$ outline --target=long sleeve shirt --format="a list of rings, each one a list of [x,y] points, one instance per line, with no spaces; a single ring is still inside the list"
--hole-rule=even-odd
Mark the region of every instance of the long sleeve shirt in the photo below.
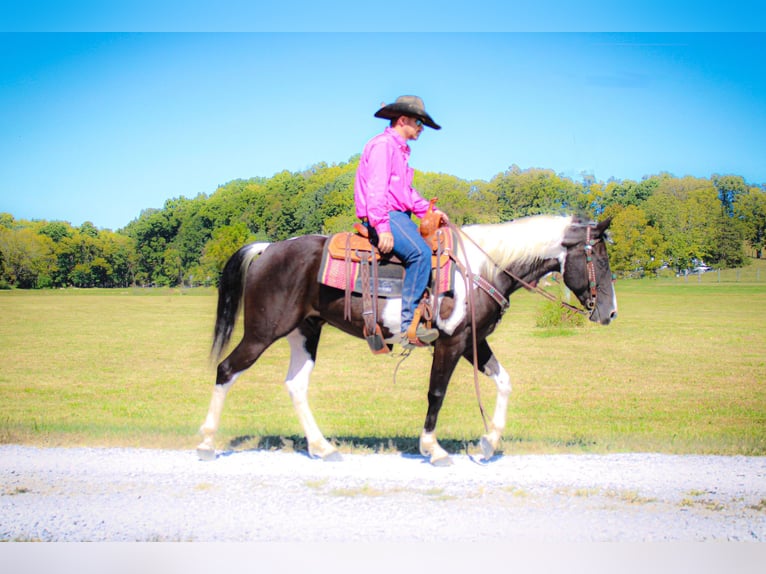
[[[368,218],[369,223],[379,233],[390,232],[389,211],[411,212],[421,219],[430,204],[412,186],[412,182],[414,171],[408,164],[410,149],[405,139],[398,134],[393,128],[387,127],[384,132],[372,138],[365,147],[361,156],[355,179],[354,194],[357,218]]]

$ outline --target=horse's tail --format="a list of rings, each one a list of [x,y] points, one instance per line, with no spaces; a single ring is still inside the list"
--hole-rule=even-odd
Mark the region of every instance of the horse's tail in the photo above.
[[[211,350],[211,359],[215,361],[219,360],[230,339],[239,314],[244,292],[248,268],[255,258],[263,253],[270,243],[252,243],[241,248],[228,260],[221,274],[218,292],[218,300],[213,342]]]

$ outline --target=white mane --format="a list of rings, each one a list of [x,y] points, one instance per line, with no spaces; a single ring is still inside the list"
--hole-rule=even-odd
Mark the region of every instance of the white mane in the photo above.
[[[490,257],[492,261],[501,267],[506,268],[515,263],[526,263],[542,259],[563,258],[565,251],[561,244],[565,231],[572,221],[572,216],[539,215],[527,217],[501,224],[473,225],[462,228],[462,232],[470,239],[464,242],[471,269],[492,280],[499,271],[471,242],[476,242]]]

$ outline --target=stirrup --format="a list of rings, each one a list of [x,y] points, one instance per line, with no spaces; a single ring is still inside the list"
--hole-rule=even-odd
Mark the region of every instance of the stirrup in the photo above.
[[[366,326],[364,327],[363,332],[365,338],[372,353],[375,354],[382,354],[390,352],[389,346],[385,343],[380,325],[376,323],[375,330],[371,335],[368,331]]]
[[[438,330],[434,328],[429,328],[418,324],[413,334],[413,329],[409,329],[405,332],[401,334],[401,345],[405,348],[420,348],[430,346],[430,344],[437,340],[439,336]]]

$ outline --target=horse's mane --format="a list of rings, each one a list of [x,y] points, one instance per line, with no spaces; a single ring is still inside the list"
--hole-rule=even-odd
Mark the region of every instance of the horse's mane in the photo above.
[[[572,222],[572,216],[535,215],[499,224],[474,225],[465,227],[461,230],[488,255],[494,263],[506,270],[515,264],[527,264],[535,261],[559,257],[562,252],[561,243],[565,232]],[[472,261],[481,261],[481,268],[476,269],[484,276],[492,280],[498,271],[494,265],[481,256],[477,257],[471,255],[472,249],[471,241],[467,241],[465,246]]]

